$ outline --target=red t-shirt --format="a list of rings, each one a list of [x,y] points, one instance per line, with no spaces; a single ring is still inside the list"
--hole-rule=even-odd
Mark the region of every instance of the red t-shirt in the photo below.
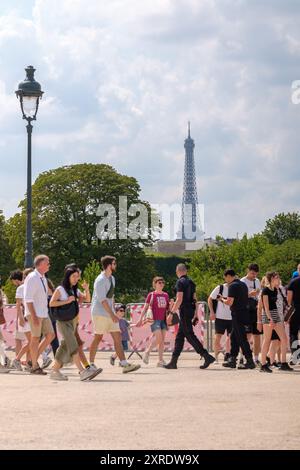
[[[153,317],[154,321],[158,320],[163,321],[161,320],[165,320],[167,311],[168,311],[169,305],[169,296],[167,293],[163,292],[161,294],[154,292],[150,292],[152,293],[149,293],[146,299],[146,303],[151,305],[153,313]],[[153,295],[153,299],[152,301],[152,297]]]

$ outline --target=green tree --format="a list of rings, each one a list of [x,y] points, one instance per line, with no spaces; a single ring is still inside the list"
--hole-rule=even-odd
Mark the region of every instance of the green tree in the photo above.
[[[7,238],[5,230],[6,230],[6,224],[4,216],[2,211],[0,210],[0,279],[6,279],[10,271],[14,268],[15,264],[12,255],[12,251]]]
[[[277,215],[272,219],[270,219],[266,222],[266,226],[262,234],[267,238],[270,243],[275,244],[281,244],[287,240],[294,239],[300,239],[300,215],[297,211],[292,213],[286,213],[288,214],[281,213]]]
[[[98,239],[96,232],[97,225],[100,219],[97,215],[97,209],[101,203],[110,203],[116,209],[117,231],[120,223],[119,196],[126,196],[128,200],[128,205],[142,203],[147,208],[150,228],[150,220],[151,208],[149,203],[140,199],[140,187],[136,179],[117,173],[111,166],[102,164],[81,164],[61,167],[41,174],[34,183],[32,189],[33,214],[32,218],[34,247],[35,254],[44,252],[50,256],[51,262],[51,279],[60,280],[65,264],[75,262],[84,269],[91,260],[99,260],[104,254],[112,254],[119,259],[118,280],[118,291],[138,290],[142,289],[151,270],[145,254],[142,248],[153,245],[152,231],[146,231],[146,240],[141,237],[137,239],[130,238],[123,240],[117,239]],[[25,242],[26,200],[20,202],[21,212],[10,219],[7,225],[7,235],[17,264],[22,265]],[[129,223],[135,220],[135,216],[128,216]]]
[[[226,269],[230,268],[234,269],[239,276],[243,276],[249,263],[253,262],[257,262],[259,258],[265,251],[268,245],[267,239],[261,235],[255,235],[249,239],[245,234],[241,240],[237,240],[228,245],[224,240],[219,240],[218,245],[204,248],[191,255],[190,274],[197,285],[197,291],[198,297],[202,300],[206,300],[212,289],[217,285],[223,281],[223,274]]]
[[[7,279],[3,287],[3,290],[7,298],[8,303],[10,304],[14,304],[15,302],[16,288],[9,279]]]
[[[297,267],[300,262],[300,240],[288,240],[280,245],[268,245],[265,251],[258,259],[258,261],[262,275],[268,271],[278,271],[281,277],[282,281],[284,285],[288,283],[291,278],[292,273]]]

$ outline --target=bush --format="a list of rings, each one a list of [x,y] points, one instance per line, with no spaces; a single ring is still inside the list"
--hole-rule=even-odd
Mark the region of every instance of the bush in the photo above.
[[[7,298],[7,302],[10,304],[14,304],[15,302],[16,287],[13,284],[8,278],[2,289],[5,294]]]

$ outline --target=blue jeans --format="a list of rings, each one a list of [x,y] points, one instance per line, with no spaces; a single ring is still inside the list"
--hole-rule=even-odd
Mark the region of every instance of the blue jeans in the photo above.
[[[158,330],[167,330],[167,325],[165,321],[163,320],[156,320],[152,323],[151,328],[152,333],[153,333]]]
[[[126,351],[128,350],[128,341],[126,340],[122,340],[122,342],[123,350]]]

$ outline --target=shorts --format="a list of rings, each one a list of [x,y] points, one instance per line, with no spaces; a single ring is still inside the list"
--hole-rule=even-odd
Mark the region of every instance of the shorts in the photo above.
[[[128,351],[128,341],[126,340],[122,340],[122,346],[124,351]]]
[[[270,310],[270,314],[272,319],[274,323],[282,323],[282,319],[278,311],[279,310]],[[262,323],[265,324],[269,324],[270,322],[265,312],[263,312],[262,317]]]
[[[25,320],[25,325],[23,326],[21,326],[18,319],[18,323],[16,332],[19,331],[17,332],[24,333],[30,333],[31,331],[29,321],[28,322],[26,318]]]
[[[152,333],[158,330],[167,330],[167,325],[165,321],[163,320],[155,320],[151,325],[151,329]]]
[[[15,340],[17,340],[22,341],[22,342],[26,340],[26,337],[24,333],[19,330],[15,330],[15,332],[14,336]]]
[[[111,333],[120,332],[119,322],[113,322],[113,321],[110,317],[98,316],[93,316],[92,318],[94,329],[94,334],[101,335],[105,334],[106,333]]]
[[[272,332],[271,341],[278,340],[280,341],[280,339],[276,331],[274,329]]]
[[[215,323],[215,334],[219,334],[223,335],[226,331],[228,335],[230,335],[232,331],[232,320],[229,320],[216,318]]]
[[[39,320],[39,325],[34,324],[32,320],[31,316],[30,314],[27,318],[30,325],[30,329],[32,337],[37,337],[39,338],[48,334],[54,334],[54,330],[51,321],[49,317],[45,318],[38,318]]]
[[[258,335],[262,335],[263,333],[263,331],[260,332],[257,328],[257,311],[256,309],[254,310],[250,310],[249,315],[250,313],[250,322],[247,326],[246,324],[246,333],[249,334]]]

